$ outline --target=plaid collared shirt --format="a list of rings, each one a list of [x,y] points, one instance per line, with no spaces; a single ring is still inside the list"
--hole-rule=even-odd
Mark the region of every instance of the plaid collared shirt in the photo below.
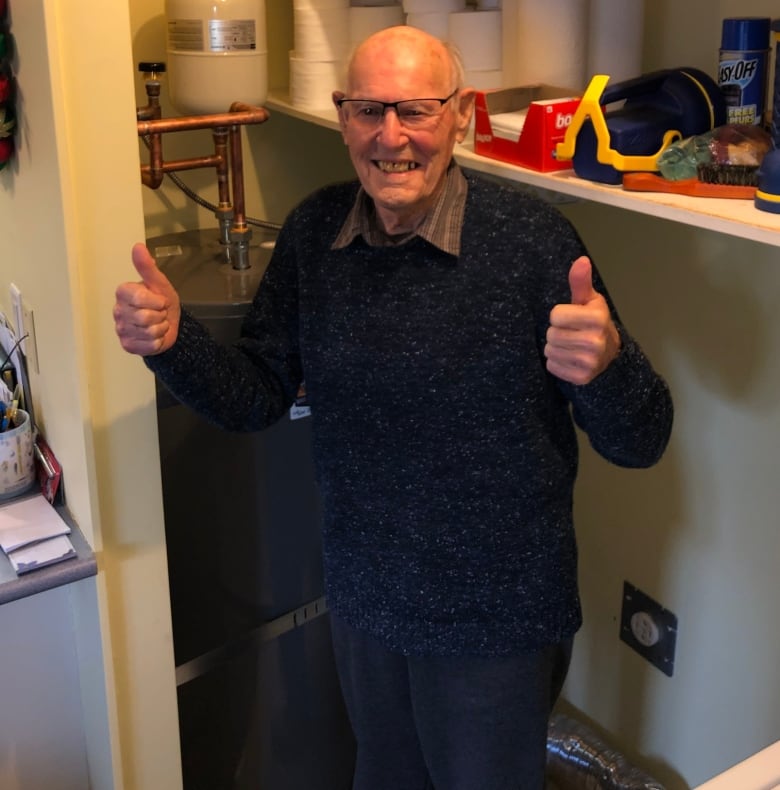
[[[354,204],[333,244],[331,249],[341,249],[350,245],[357,236],[362,236],[366,243],[372,246],[391,246],[403,243],[416,235],[423,238],[443,251],[457,257],[460,253],[460,246],[467,191],[467,183],[459,167],[453,158],[446,173],[444,185],[431,209],[419,227],[413,232],[396,236],[388,236],[379,225],[372,200],[361,186]]]

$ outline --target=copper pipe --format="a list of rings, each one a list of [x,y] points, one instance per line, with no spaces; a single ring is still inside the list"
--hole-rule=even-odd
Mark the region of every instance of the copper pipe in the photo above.
[[[252,106],[239,102],[233,102],[230,112],[198,116],[187,116],[167,119],[157,118],[147,120],[137,119],[137,129],[138,135],[149,137],[150,165],[141,167],[142,184],[156,190],[161,184],[165,173],[179,170],[213,166],[217,169],[218,181],[220,189],[220,203],[229,208],[230,201],[227,182],[227,170],[221,169],[228,166],[227,147],[223,138],[224,132],[215,132],[214,136],[217,153],[215,157],[177,160],[166,164],[163,160],[162,143],[162,134],[173,132],[210,128],[216,129],[261,123],[268,119],[269,113],[265,108]],[[243,177],[235,165],[231,165],[233,182],[240,181],[240,199],[243,208]],[[239,149],[238,163],[240,168],[241,158]],[[157,87],[147,83],[147,89]],[[150,96],[150,107],[155,102]],[[140,112],[145,113],[149,108],[143,108]]]
[[[233,125],[230,129],[230,146],[231,168],[233,179],[233,205],[234,211],[233,228],[239,230],[246,229],[244,186],[243,177],[243,164],[241,138],[241,128]]]
[[[159,119],[161,116],[161,109],[159,99],[161,86],[159,81],[155,80],[147,80],[145,83],[145,88],[149,101],[146,107],[137,109],[137,120],[148,120]]]
[[[212,167],[227,172],[227,159],[218,155],[176,160],[165,162],[152,151],[152,165],[141,165],[142,183],[152,188],[160,187],[164,173]],[[150,141],[154,147],[154,138]],[[226,174],[223,180],[227,180]],[[219,201],[222,202],[222,194]]]
[[[172,172],[176,170],[186,170],[210,167],[219,167],[224,159],[220,156],[216,155],[211,155],[207,156],[197,157],[187,159],[171,160],[167,162],[162,162],[160,168],[164,172]]]
[[[219,158],[219,164],[216,164],[218,192],[218,209],[226,209],[230,207],[230,187],[228,171],[229,158],[228,151],[228,130],[223,127],[220,127],[213,130],[213,137],[216,156]]]
[[[138,135],[144,135],[161,134],[173,132],[237,125],[249,125],[265,122],[269,116],[268,110],[261,107],[253,107],[236,102],[232,106],[237,110],[225,113],[195,116],[185,116],[173,118],[164,118],[149,120],[139,120],[137,123]]]
[[[150,161],[150,166],[147,168],[148,172],[145,176],[142,167],[142,181],[145,185],[155,189],[161,185],[164,175],[163,166],[162,135],[154,135],[149,139]]]
[[[154,114],[150,109],[155,103],[155,98],[150,95],[150,105],[137,111],[137,134],[149,139],[150,165],[141,165],[141,180],[144,185],[156,189],[161,185],[165,173],[180,170],[210,167],[216,168],[219,197],[217,216],[225,230],[232,216],[232,226],[227,234],[231,245],[235,247],[234,268],[248,268],[247,252],[251,231],[246,223],[243,171],[243,159],[241,145],[241,126],[265,122],[269,116],[267,109],[236,102],[231,105],[230,112],[197,116],[187,116],[165,119],[158,117],[147,117]],[[212,128],[215,153],[210,156],[197,157],[164,162],[162,149],[162,135],[166,133],[201,129]],[[233,191],[232,207],[230,196],[230,184],[231,180]]]

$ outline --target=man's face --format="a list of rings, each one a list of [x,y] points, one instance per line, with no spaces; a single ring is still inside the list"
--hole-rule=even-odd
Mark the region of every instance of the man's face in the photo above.
[[[379,219],[388,233],[402,233],[416,228],[431,206],[443,182],[455,142],[462,140],[469,123],[473,91],[467,90],[454,96],[421,125],[406,124],[394,109],[389,108],[373,127],[356,121],[345,108],[338,111],[342,134],[361,184],[374,202]],[[380,37],[375,44],[364,45],[356,54],[350,74],[347,98],[391,102],[422,98],[444,98],[450,95],[455,87],[450,65],[442,48],[423,46],[417,39],[394,41],[389,36],[385,41]],[[334,93],[334,100],[344,97],[342,93]]]

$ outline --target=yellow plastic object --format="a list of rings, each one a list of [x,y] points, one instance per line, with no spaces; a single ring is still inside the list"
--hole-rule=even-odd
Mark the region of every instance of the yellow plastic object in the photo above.
[[[597,140],[597,161],[602,164],[611,166],[618,171],[656,171],[658,159],[663,151],[674,141],[682,138],[681,132],[674,130],[665,131],[661,148],[653,155],[624,155],[610,147],[610,135],[600,102],[601,97],[610,77],[606,75],[595,75],[591,80],[584,94],[561,143],[556,145],[556,155],[558,159],[569,160],[573,158],[576,145],[576,139],[585,120],[589,117],[593,124]]]

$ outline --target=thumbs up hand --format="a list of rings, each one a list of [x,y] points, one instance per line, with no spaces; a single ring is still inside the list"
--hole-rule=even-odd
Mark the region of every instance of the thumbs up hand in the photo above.
[[[113,311],[115,329],[123,349],[127,352],[144,356],[158,354],[170,348],[177,338],[181,312],[179,296],[167,277],[159,270],[153,257],[145,245],[138,243],[132,248],[132,262],[142,281],[121,283],[116,290],[116,300]]]
[[[591,262],[585,255],[574,261],[569,272],[569,283],[571,291],[571,304],[558,304],[551,311],[544,352],[549,372],[559,378],[576,385],[587,384],[598,376],[615,359],[620,349],[620,337],[612,319],[605,298],[593,288]]]

